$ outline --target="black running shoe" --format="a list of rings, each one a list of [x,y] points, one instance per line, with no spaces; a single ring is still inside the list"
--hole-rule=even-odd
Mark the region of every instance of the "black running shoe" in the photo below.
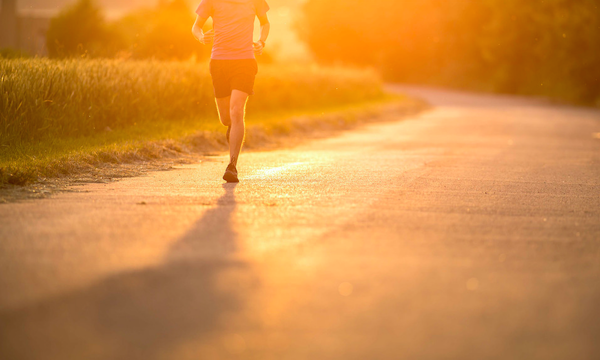
[[[229,164],[223,177],[223,179],[229,183],[235,183],[239,182],[237,169],[236,169],[235,165],[231,164]]]
[[[226,138],[228,145],[230,142],[230,136],[231,126],[228,126],[227,129],[226,134]]]

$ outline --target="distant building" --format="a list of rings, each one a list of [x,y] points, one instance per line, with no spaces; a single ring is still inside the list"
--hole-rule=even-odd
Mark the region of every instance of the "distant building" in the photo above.
[[[23,51],[30,55],[34,55],[43,56],[47,55],[46,40],[46,34],[48,30],[50,22],[50,17],[33,13],[22,14],[17,11],[17,0],[0,0],[1,7],[0,12],[0,48],[10,48]]]

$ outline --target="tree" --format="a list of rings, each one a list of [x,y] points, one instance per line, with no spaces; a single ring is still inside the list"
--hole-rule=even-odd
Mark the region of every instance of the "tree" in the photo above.
[[[126,39],[128,50],[134,58],[152,58],[166,60],[176,59],[181,60],[188,59],[194,56],[198,58],[205,58],[209,52],[209,48],[201,45],[191,36],[191,29],[194,19],[190,10],[184,0],[175,0],[169,1],[161,0],[156,8],[140,10],[126,16],[115,23],[115,27]]]
[[[339,62],[375,66],[390,80],[438,84],[514,93],[545,95],[589,103],[600,102],[600,0],[380,0],[306,0],[299,26],[300,34],[318,59],[324,62]]]
[[[119,36],[108,27],[101,9],[97,5],[94,0],[80,0],[72,6],[66,8],[51,20],[46,40],[48,50],[50,57],[93,56],[104,56],[111,55],[119,45]]]

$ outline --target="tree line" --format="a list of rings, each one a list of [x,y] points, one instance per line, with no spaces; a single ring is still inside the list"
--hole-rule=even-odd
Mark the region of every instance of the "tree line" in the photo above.
[[[319,61],[330,63],[347,63],[372,66],[379,68],[387,80],[447,85],[471,89],[513,93],[546,95],[579,102],[600,104],[600,0],[352,0],[307,0],[302,10],[302,16],[298,23],[298,30]]]
[[[204,58],[209,55],[210,49],[199,45],[192,37],[190,30],[194,20],[191,12],[185,0],[161,0],[156,7],[138,10],[112,22],[107,21],[102,10],[94,0],[80,0],[64,9],[52,19],[45,39],[50,57],[59,58],[84,56],[85,57],[103,57],[150,58],[171,60],[175,59]]]

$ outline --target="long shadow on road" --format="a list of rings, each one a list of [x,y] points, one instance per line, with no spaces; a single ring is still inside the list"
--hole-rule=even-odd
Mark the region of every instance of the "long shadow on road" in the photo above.
[[[251,290],[247,286],[241,294],[239,288],[227,288],[229,284],[253,281],[253,272],[247,263],[236,260],[231,256],[237,247],[237,235],[232,226],[232,215],[236,209],[235,186],[225,185],[225,192],[219,199],[216,206],[208,211],[170,250],[164,264],[156,267],[122,273],[109,277],[86,288],[16,311],[0,314],[0,359],[133,359],[184,358],[183,353],[206,345],[223,326],[222,315],[236,313],[245,307],[245,299]]]

